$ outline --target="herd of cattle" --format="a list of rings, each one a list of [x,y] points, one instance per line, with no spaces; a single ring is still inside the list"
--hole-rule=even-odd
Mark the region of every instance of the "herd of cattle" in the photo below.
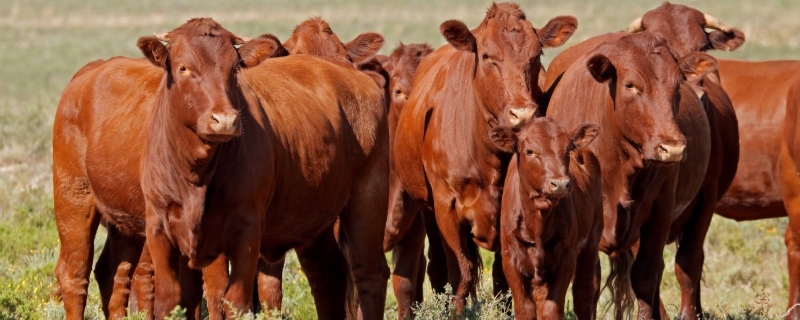
[[[571,284],[577,318],[595,319],[600,291],[599,250],[611,259],[609,282],[617,319],[625,316],[637,302],[639,319],[668,318],[658,292],[664,267],[663,250],[668,243],[678,242],[675,271],[681,289],[680,318],[699,318],[703,244],[713,213],[737,220],[790,216],[786,235],[790,281],[789,307],[800,302],[800,129],[800,61],[749,62],[715,59],[704,50],[734,50],[743,44],[745,34],[694,8],[666,3],[633,21],[625,31],[598,35],[565,50],[545,69],[539,60],[543,49],[563,45],[578,27],[576,18],[562,15],[535,29],[517,4],[492,4],[481,24],[472,30],[459,20],[446,21],[439,27],[448,44],[435,50],[426,44],[400,44],[389,57],[377,55],[384,41],[380,34],[366,32],[347,44],[340,41],[325,21],[315,17],[298,25],[287,42],[268,34],[252,39],[236,36],[209,18],[193,19],[171,32],[140,38],[137,44],[146,59],[118,57],[89,63],[77,72],[62,94],[53,129],[54,202],[61,247],[55,273],[68,320],[83,318],[93,257],[93,239],[100,223],[108,229],[108,238],[94,269],[106,317],[119,318],[131,310],[147,310],[149,317],[164,318],[177,304],[187,308],[190,319],[199,317],[200,302],[205,297],[211,320],[259,307],[280,308],[283,256],[293,248],[309,281],[320,319],[382,319],[389,271],[383,252],[394,249],[392,278],[400,319],[413,316],[411,306],[422,299],[422,283],[427,270],[434,291],[452,285],[456,311],[475,293],[480,266],[478,246],[495,252],[494,292],[510,290],[517,319],[563,318],[567,287]],[[423,252],[426,235],[429,242],[428,260]]]

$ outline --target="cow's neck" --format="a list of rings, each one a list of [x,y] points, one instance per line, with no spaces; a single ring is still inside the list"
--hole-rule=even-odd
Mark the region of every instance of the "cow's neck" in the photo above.
[[[183,210],[183,217],[202,217],[201,211],[204,209],[205,193],[215,170],[217,159],[215,155],[218,144],[205,142],[174,113],[179,107],[171,105],[166,86],[162,80],[161,88],[157,94],[156,103],[149,126],[147,144],[143,166],[143,188],[151,204],[162,210]],[[186,211],[197,211],[193,214]]]

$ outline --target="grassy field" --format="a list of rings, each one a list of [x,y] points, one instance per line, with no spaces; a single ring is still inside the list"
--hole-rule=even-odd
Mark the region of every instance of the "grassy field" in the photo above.
[[[145,0],[137,1],[105,0],[0,0],[0,319],[63,318],[63,308],[49,297],[55,281],[52,274],[59,246],[52,206],[51,132],[53,117],[62,90],[74,73],[87,62],[119,55],[135,57],[142,56],[134,45],[138,37],[175,28],[190,17],[212,16],[233,32],[250,37],[270,32],[285,40],[295,25],[311,16],[321,15],[343,39],[348,40],[365,31],[378,31],[387,38],[383,53],[389,53],[397,43],[428,42],[437,47],[445,42],[438,31],[439,24],[448,19],[460,19],[473,27],[481,20],[489,1],[463,0],[430,1],[416,0],[394,1],[343,0],[334,2],[311,0],[279,1]],[[745,317],[747,312],[759,311],[758,316],[781,315],[786,305],[788,282],[783,234],[787,224],[785,219],[738,223],[715,217],[705,246],[707,256],[704,270],[703,299],[705,308],[717,316]],[[749,40],[736,52],[714,52],[717,56],[756,60],[777,59],[796,59],[800,38],[799,2],[795,0],[755,1],[688,1],[684,3],[718,17],[728,25],[742,29]],[[563,48],[545,51],[544,62],[549,62],[560,50],[596,34],[623,29],[631,20],[660,4],[656,1],[631,1],[548,0],[521,3],[529,19],[539,28],[556,15],[575,15],[579,21],[579,30]],[[295,259],[285,271],[285,317],[297,319],[313,318],[313,307],[305,278],[300,271]],[[668,311],[675,314],[680,297],[671,264],[675,251],[672,245],[664,255],[667,262],[662,291]],[[92,281],[87,316],[102,318],[96,284]],[[394,316],[394,298],[390,295],[387,306],[387,319]],[[436,297],[428,296],[423,309],[435,310]],[[484,300],[483,312],[494,310],[490,300]],[[103,244],[104,231],[100,230],[96,243]]]

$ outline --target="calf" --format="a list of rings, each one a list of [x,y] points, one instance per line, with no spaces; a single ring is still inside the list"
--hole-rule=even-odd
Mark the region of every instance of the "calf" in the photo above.
[[[603,213],[600,168],[597,158],[586,148],[599,133],[599,127],[591,124],[582,125],[570,134],[550,118],[537,118],[516,132],[506,128],[495,128],[490,135],[500,149],[513,154],[507,173],[500,217],[502,266],[513,296],[516,319],[563,319],[566,291],[572,280],[576,316],[580,319],[594,319],[599,293],[600,275],[598,245],[603,229]]]

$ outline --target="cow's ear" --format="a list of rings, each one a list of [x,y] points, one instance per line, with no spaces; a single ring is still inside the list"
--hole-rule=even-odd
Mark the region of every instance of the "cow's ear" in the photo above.
[[[516,150],[517,137],[513,130],[507,127],[495,127],[490,130],[489,135],[490,139],[501,152],[508,153],[512,153]]]
[[[384,44],[384,40],[383,36],[377,33],[368,32],[359,35],[353,40],[345,45],[346,50],[348,55],[352,60],[357,65],[368,61],[377,54]]]
[[[599,134],[600,129],[598,125],[589,123],[582,125],[573,132],[571,136],[570,150],[577,148],[582,148],[587,146],[591,144]]]
[[[615,68],[609,59],[605,55],[601,54],[593,55],[587,62],[587,67],[595,80],[602,83],[607,81],[615,76],[616,72]]]
[[[139,47],[143,54],[150,62],[156,66],[167,69],[168,51],[165,45],[155,36],[140,37],[137,42],[137,47]]]
[[[559,16],[552,19],[542,28],[537,31],[538,35],[543,46],[549,48],[561,46],[571,37],[577,28],[578,22],[576,18],[571,16]]]
[[[738,29],[734,28],[729,31],[731,32],[714,31],[709,33],[708,37],[710,42],[713,49],[720,50],[731,51],[735,50],[742,45],[745,41],[745,36],[743,32]]]
[[[459,50],[474,52],[477,52],[476,38],[474,36],[463,22],[456,20],[448,20],[440,25],[440,31],[450,45]]]
[[[714,57],[704,53],[695,52],[681,58],[678,62],[679,68],[684,74],[687,80],[692,83],[698,83],[708,74],[716,70],[718,62]]]
[[[288,51],[283,46],[276,36],[270,34],[265,34],[249,41],[238,49],[239,54],[244,68],[257,66],[260,62],[269,58],[288,56]]]

